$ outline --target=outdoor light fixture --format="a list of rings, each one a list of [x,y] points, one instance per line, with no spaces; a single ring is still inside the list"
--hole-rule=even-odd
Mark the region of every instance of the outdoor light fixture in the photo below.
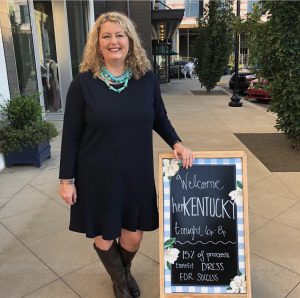
[[[159,28],[159,37],[160,41],[163,41],[165,38],[165,27],[164,23],[160,23]]]

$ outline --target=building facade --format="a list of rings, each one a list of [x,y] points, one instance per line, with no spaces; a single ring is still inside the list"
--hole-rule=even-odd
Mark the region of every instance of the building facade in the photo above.
[[[70,82],[77,73],[88,30],[94,21],[93,1],[51,1],[19,0],[0,1],[1,35],[3,49],[0,69],[6,68],[7,80],[0,82],[8,86],[10,92],[0,90],[1,99],[8,99],[18,93],[25,95],[40,92],[40,101],[49,119],[61,119],[63,114],[64,102]]]
[[[162,81],[168,81],[167,63],[169,55],[169,44],[176,29],[182,20],[183,12],[173,10],[165,11],[165,7],[161,8],[157,6],[155,1],[144,1],[126,0],[120,1],[97,0],[0,0],[0,105],[18,93],[25,95],[38,92],[40,96],[40,103],[48,120],[62,120],[65,106],[65,100],[70,83],[78,73],[83,51],[89,30],[99,15],[108,11],[121,11],[135,22],[136,27],[148,56],[151,62],[160,60],[161,64],[155,64],[154,70]],[[153,46],[164,50],[158,55],[152,51]],[[0,169],[3,163],[0,157]]]
[[[179,54],[172,59],[179,60],[190,60],[192,56],[193,48],[195,44],[196,40],[198,23],[197,20],[198,18],[203,16],[206,6],[210,0],[164,0],[163,2],[170,7],[174,9],[183,9],[185,10],[183,19],[178,29],[175,33],[172,42],[172,49]],[[240,64],[244,65],[248,65],[249,57],[249,52],[248,43],[245,35],[241,34],[240,39]],[[251,13],[254,5],[258,3],[258,0],[240,0],[240,14],[242,19],[246,19],[247,13]],[[234,0],[233,5],[233,12],[236,13],[236,0]]]
[[[172,11],[154,9],[154,1],[128,1],[84,0],[69,1],[63,0],[58,1],[54,0],[1,0],[0,5],[0,71],[1,83],[0,87],[1,101],[8,99],[18,92],[23,95],[39,92],[41,104],[43,106],[48,119],[61,119],[63,113],[67,91],[70,83],[77,74],[88,32],[97,17],[104,12],[113,10],[122,12],[130,17],[134,21],[149,59],[153,62],[152,50],[153,44],[168,44],[176,28],[182,19],[176,10]],[[160,27],[164,28],[164,35],[160,36]]]

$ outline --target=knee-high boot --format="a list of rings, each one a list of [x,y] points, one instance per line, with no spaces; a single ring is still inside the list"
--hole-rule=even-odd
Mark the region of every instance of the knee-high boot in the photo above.
[[[114,293],[116,298],[131,298],[133,297],[129,290],[127,283],[126,273],[123,264],[122,258],[119,250],[118,245],[115,240],[107,251],[99,249],[94,242],[94,248],[96,251],[105,268],[109,274],[112,280]]]
[[[132,261],[137,252],[138,251],[132,252],[128,251],[123,248],[119,241],[119,248],[120,252],[123,262],[125,269],[126,276],[128,287],[133,297],[139,297],[140,295],[140,290],[136,281],[132,275],[130,270]]]

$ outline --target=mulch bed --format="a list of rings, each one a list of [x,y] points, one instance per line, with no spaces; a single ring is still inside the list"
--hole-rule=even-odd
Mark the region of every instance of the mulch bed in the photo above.
[[[285,135],[280,133],[236,133],[235,135],[256,157],[272,172],[300,172],[300,151],[292,148],[289,141]]]

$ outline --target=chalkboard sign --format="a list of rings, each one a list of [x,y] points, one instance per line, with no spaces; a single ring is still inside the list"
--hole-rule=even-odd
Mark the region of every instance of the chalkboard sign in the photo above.
[[[246,170],[246,158],[244,152],[196,152],[192,168],[186,169],[182,168],[181,161],[175,161],[173,154],[161,154],[159,160],[160,233],[160,297],[188,297],[193,296],[232,297],[251,297],[249,253],[248,208]]]

